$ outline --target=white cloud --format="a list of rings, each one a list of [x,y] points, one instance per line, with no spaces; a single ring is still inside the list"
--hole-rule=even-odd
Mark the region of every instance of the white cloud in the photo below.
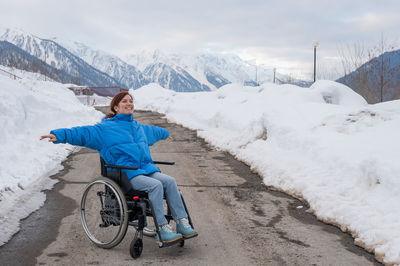
[[[57,37],[79,41],[98,49],[106,50],[122,57],[128,52],[157,48],[170,52],[188,52],[208,49],[214,51],[234,51],[239,54],[246,54],[268,64],[286,66],[292,66],[300,71],[307,72],[312,60],[312,40],[316,39],[320,41],[319,52],[331,57],[337,56],[337,43],[352,42],[361,40],[371,44],[377,43],[383,31],[389,39],[400,35],[400,21],[395,11],[400,10],[400,2],[396,0],[377,1],[373,0],[337,1],[303,1],[285,0],[278,2],[253,0],[245,1],[212,0],[196,1],[171,0],[167,1],[130,1],[124,0],[108,1],[48,0],[32,1],[24,0],[10,1],[0,0],[2,7],[0,11],[0,25],[7,27],[17,27],[44,38]]]

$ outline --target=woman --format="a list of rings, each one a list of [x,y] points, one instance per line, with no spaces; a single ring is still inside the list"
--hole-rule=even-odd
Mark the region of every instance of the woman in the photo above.
[[[134,109],[133,98],[128,92],[121,92],[114,97],[110,104],[111,113],[104,118],[101,123],[91,126],[74,127],[70,129],[60,129],[52,130],[50,134],[41,136],[41,140],[47,138],[52,142],[56,144],[63,143],[87,147],[98,151],[107,164],[125,166],[138,167],[138,170],[123,170],[128,178],[133,188],[137,190],[148,192],[155,214],[155,218],[159,224],[161,237],[164,242],[172,242],[182,238],[190,238],[199,235],[190,225],[187,218],[188,217],[181,199],[175,180],[171,177],[161,173],[152,160],[149,147],[158,141],[169,137],[169,133],[166,129],[150,125],[143,125],[134,120],[133,113]],[[171,229],[164,215],[164,206],[163,199],[164,191],[173,217],[177,225],[175,234]]]

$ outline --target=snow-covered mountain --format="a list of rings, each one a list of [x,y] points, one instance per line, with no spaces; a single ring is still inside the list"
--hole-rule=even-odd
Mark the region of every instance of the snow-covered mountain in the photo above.
[[[143,71],[147,69],[154,69],[154,65],[162,66],[167,65],[176,70],[183,69],[193,77],[210,88],[215,89],[229,83],[250,84],[256,84],[256,71],[258,71],[258,83],[273,81],[273,70],[258,66],[252,65],[242,59],[236,55],[228,54],[205,53],[191,54],[167,54],[158,49],[154,51],[141,51],[135,54],[131,54],[125,57],[126,62],[136,66]]]
[[[120,83],[112,77],[95,68],[54,41],[46,39],[42,39],[31,34],[23,32],[22,30],[8,29],[0,36],[0,40],[6,41],[15,45],[26,52],[50,65],[55,68],[64,71],[75,78],[69,83],[81,84],[93,86],[120,86]]]
[[[174,64],[169,60],[148,60],[144,55],[136,61],[138,64],[129,64],[118,57],[102,51],[93,49],[82,43],[77,42],[73,42],[55,38],[53,40],[59,43],[94,67],[103,71],[117,80],[126,87],[136,89],[153,82],[161,85],[162,87],[177,91],[193,92],[196,91],[210,91],[209,84],[205,84],[178,65]],[[150,64],[143,63],[151,61]],[[153,54],[157,57],[157,52]]]
[[[63,71],[51,66],[38,58],[31,55],[25,51],[13,44],[6,41],[0,41],[0,65],[6,66],[35,73],[40,73],[46,78],[52,80],[56,80],[63,83],[70,83],[76,78]]]
[[[131,54],[125,57],[125,61],[130,64],[135,66],[140,70],[147,72],[149,68],[153,71],[159,67],[163,69],[167,66],[178,72],[183,69],[191,76],[198,80],[201,84],[205,84],[213,90],[226,84],[231,83],[253,86],[267,82],[274,82],[274,69],[270,67],[260,64],[256,64],[255,60],[249,62],[242,59],[237,55],[231,54],[214,53],[206,52],[194,54],[165,54],[161,50],[149,51],[144,50],[135,54]],[[289,76],[275,72],[275,83],[280,84],[289,83],[304,87],[308,87],[312,84],[306,81],[295,79]]]
[[[122,59],[109,53],[93,49],[82,43],[74,41],[66,41],[58,38],[48,39],[42,39],[19,30],[14,30],[7,29],[0,39],[10,42],[53,67],[61,70],[76,78],[69,83],[96,86],[119,86],[136,89],[151,83],[157,83],[163,87],[171,90],[189,92],[214,90],[224,85],[231,83],[254,86],[261,83],[273,81],[273,69],[245,61],[236,55],[208,53],[188,54],[166,54],[160,50],[150,51],[143,51],[129,55]],[[276,72],[276,83],[287,83],[288,78]],[[290,79],[291,83],[300,85],[296,80]]]
[[[197,57],[193,55],[179,54],[167,54],[158,49],[154,51],[141,51],[135,54],[132,54],[126,57],[126,61],[144,72],[152,81],[158,83],[164,87],[171,87],[171,85],[178,87],[187,86],[184,84],[193,84],[203,90],[213,90],[231,82],[231,81],[215,72],[208,70],[203,63],[199,61]]]
[[[128,63],[137,67],[139,70],[144,71],[149,66],[160,63],[171,66],[178,66],[185,70],[191,75],[201,82],[208,84],[212,88],[217,88],[228,83],[235,83],[255,86],[257,83],[260,84],[267,82],[273,82],[274,78],[274,69],[263,64],[256,64],[256,60],[247,61],[234,54],[218,53],[205,52],[194,54],[167,54],[159,50],[152,51],[144,50],[139,52],[125,56],[124,60]],[[301,80],[294,79],[286,75],[276,72],[275,75],[275,82],[279,84],[290,82],[297,85],[304,85]]]
[[[224,85],[231,83],[235,83],[251,85],[256,85],[256,78],[258,83],[269,82],[273,82],[273,69],[260,66],[256,66],[243,60],[236,55],[206,53],[196,54],[167,54],[158,49],[154,51],[144,50],[127,56],[123,59],[100,50],[93,49],[82,43],[55,38],[53,40],[84,60],[92,66],[101,70],[113,77],[128,88],[138,88],[151,82],[160,84],[162,87],[178,91],[203,91],[214,90]],[[286,77],[277,73],[276,79],[280,83]]]
[[[92,66],[102,71],[115,79],[126,88],[139,88],[151,82],[145,77],[141,71],[137,70],[136,67],[125,62],[116,56],[99,50],[95,50],[82,43],[75,41],[71,41],[65,40],[58,38],[53,38],[52,40],[58,43],[67,49],[75,55],[83,59],[87,63]]]

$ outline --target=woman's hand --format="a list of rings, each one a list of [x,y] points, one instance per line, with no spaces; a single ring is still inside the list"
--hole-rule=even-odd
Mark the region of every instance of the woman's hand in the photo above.
[[[167,137],[169,138],[165,139],[168,141],[173,141],[173,137],[171,135]]]
[[[46,138],[49,138],[49,140],[47,141],[52,142],[56,142],[57,140],[57,139],[56,135],[52,134],[47,134],[49,135],[44,135],[40,137],[40,140],[42,140]]]

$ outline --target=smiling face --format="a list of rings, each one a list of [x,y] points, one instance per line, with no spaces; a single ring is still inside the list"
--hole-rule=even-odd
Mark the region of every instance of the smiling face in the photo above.
[[[132,114],[134,110],[134,106],[132,97],[128,94],[117,104],[119,105],[114,106],[114,110],[115,110],[117,114]]]

